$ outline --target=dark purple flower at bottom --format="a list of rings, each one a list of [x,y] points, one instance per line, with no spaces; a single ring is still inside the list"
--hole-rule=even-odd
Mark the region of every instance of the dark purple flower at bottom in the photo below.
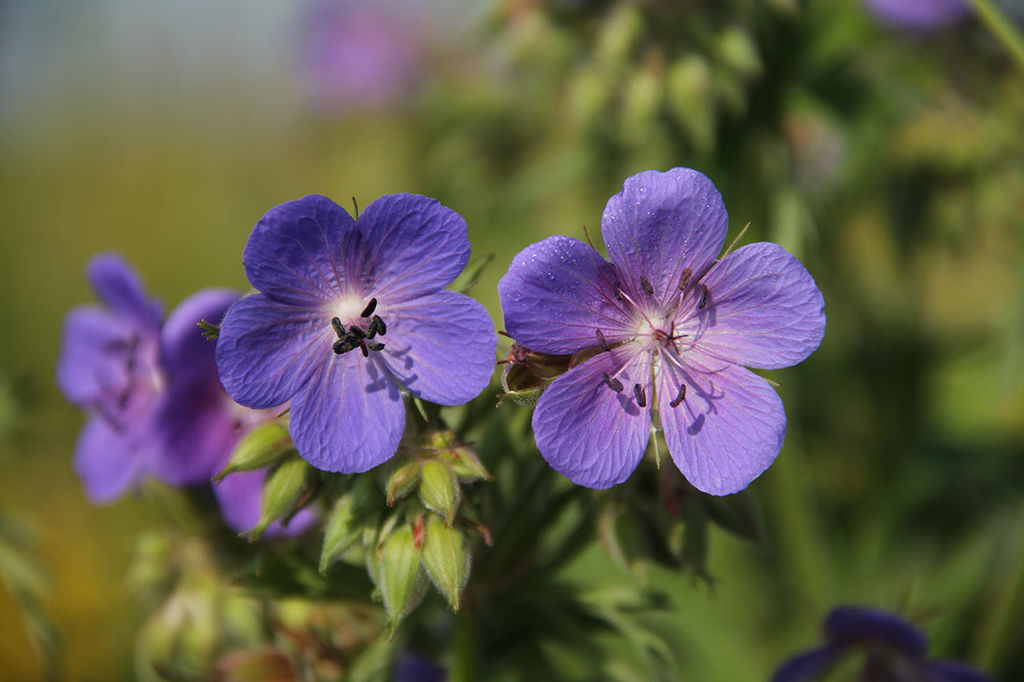
[[[969,0],[866,0],[867,7],[875,17],[884,23],[895,28],[921,32],[930,32],[947,26],[963,19],[970,13],[971,8]]]
[[[855,679],[861,682],[991,682],[988,676],[965,664],[953,661],[929,661],[925,659],[928,643],[925,633],[895,615],[882,611],[859,607],[839,607],[830,613],[824,625],[825,645],[796,656],[783,663],[773,674],[770,682],[813,682],[826,679],[827,675],[842,658],[860,653],[864,656],[863,666]]]
[[[444,668],[425,658],[411,654],[403,654],[398,657],[392,678],[393,682],[445,682],[447,675]]]

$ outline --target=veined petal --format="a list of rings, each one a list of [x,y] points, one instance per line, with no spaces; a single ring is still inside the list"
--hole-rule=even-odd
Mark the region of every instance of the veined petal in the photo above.
[[[268,408],[287,402],[304,385],[310,381],[316,369],[323,366],[333,358],[332,344],[335,336],[329,325],[325,324],[324,313],[278,303],[261,294],[255,294],[241,299],[230,307],[222,323],[216,349],[216,360],[223,386],[236,402],[254,408]]]
[[[161,330],[160,345],[162,366],[171,382],[178,383],[195,379],[207,381],[219,386],[215,359],[216,341],[204,337],[198,325],[201,319],[215,325],[220,324],[230,306],[240,299],[240,293],[225,289],[207,289],[195,293],[180,304],[170,315]]]
[[[380,355],[396,379],[412,393],[431,402],[446,405],[462,404],[477,396],[489,383],[495,367],[496,336],[493,323],[485,308],[478,302],[460,293],[449,291],[442,291],[399,304],[389,306],[381,312],[388,324],[387,334],[377,340],[386,344]]]
[[[824,299],[811,275],[795,257],[776,244],[764,242],[747,245],[728,255],[703,280],[708,292],[698,344],[700,350],[721,360],[766,369],[787,367],[803,361],[821,344],[825,329]]]
[[[366,296],[376,296],[390,303],[398,303],[440,290],[449,285],[468,263],[470,248],[467,225],[461,215],[434,199],[415,194],[396,194],[382,196],[371,203],[360,215],[357,226],[363,240],[365,252],[361,279],[366,283]]]
[[[366,471],[388,460],[396,451],[404,430],[405,408],[396,384],[383,367],[378,366],[374,358],[363,358],[357,351],[342,355],[334,355],[292,402],[290,429],[298,452],[310,464],[322,470],[345,473],[358,473]]]
[[[122,432],[112,429],[101,416],[92,416],[79,435],[74,457],[74,468],[82,480],[89,500],[97,504],[105,504],[113,502],[139,480],[145,472],[143,455],[135,432]]]
[[[265,214],[256,225],[247,243],[244,253],[246,275],[253,286],[272,300],[293,305],[317,307],[342,295],[354,276],[356,263],[347,262],[360,254],[354,221],[344,209],[325,196],[311,195],[276,206]]]
[[[124,322],[104,310],[94,306],[81,306],[72,310],[65,318],[62,346],[57,367],[58,383],[70,402],[84,406],[95,402],[106,395],[120,393],[129,382],[129,377],[123,362],[116,361],[120,351],[126,358],[131,337],[131,329]]]
[[[516,256],[498,286],[507,332],[521,345],[538,352],[557,354],[570,354],[585,348],[598,346],[596,331],[600,330],[609,342],[618,341],[632,335],[629,330],[630,320],[624,305],[615,298],[616,269],[590,246],[576,239],[563,236],[552,236],[525,249]]]
[[[194,382],[176,384],[163,394],[155,411],[153,428],[159,445],[153,459],[153,470],[157,478],[175,486],[203,483],[207,483],[226,459],[237,442],[240,430],[229,399],[213,374],[213,384]]]
[[[591,488],[608,488],[624,481],[635,469],[644,455],[650,435],[651,405],[639,408],[632,386],[639,382],[650,401],[649,371],[640,356],[617,350],[598,354],[555,380],[541,396],[535,410],[532,422],[538,449],[551,466],[577,484]],[[604,374],[615,375],[625,364],[630,365],[617,376],[623,387],[623,392],[615,392],[605,383]]]
[[[126,317],[133,320],[144,330],[154,332],[159,328],[163,307],[157,302],[148,300],[138,274],[118,254],[106,253],[92,257],[87,267],[87,275],[94,290],[101,301],[117,315]]]
[[[891,613],[875,609],[850,606],[834,608],[827,618],[825,624],[826,637],[830,643],[840,646],[850,646],[875,642],[891,647],[912,658],[922,658],[928,649],[928,638],[922,630]]]
[[[667,444],[674,462],[690,483],[703,492],[714,495],[725,495],[741,491],[772,464],[782,447],[786,429],[786,419],[781,399],[766,381],[743,367],[728,365],[713,372],[704,372],[697,368],[684,371],[663,356],[659,378],[659,412]],[[684,398],[674,407],[670,404],[678,399],[682,384],[687,386]]]
[[[640,278],[646,278],[662,308],[674,298],[686,270],[690,270],[691,281],[701,276],[722,250],[728,226],[728,216],[721,195],[710,180],[700,172],[685,168],[676,168],[666,172],[646,171],[626,179],[623,190],[609,199],[602,218],[602,234],[611,260],[623,274],[625,286],[631,295],[640,299],[647,296]]]

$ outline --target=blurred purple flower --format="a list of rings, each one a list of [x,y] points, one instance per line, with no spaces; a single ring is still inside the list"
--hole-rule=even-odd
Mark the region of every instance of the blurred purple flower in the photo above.
[[[406,653],[399,656],[396,662],[393,677],[393,682],[444,682],[447,678],[445,669],[426,658]]]
[[[886,612],[858,607],[841,607],[832,611],[825,622],[824,631],[826,642],[824,646],[798,655],[782,664],[772,676],[771,682],[811,682],[822,679],[842,657],[858,652],[866,654],[863,667],[857,679],[866,682],[990,682],[990,677],[965,664],[952,661],[925,661],[928,643],[926,635],[919,629]]]
[[[716,262],[726,236],[728,217],[720,194],[708,178],[694,170],[679,168],[663,173],[648,170],[626,180],[623,191],[610,199],[603,214],[602,233],[612,262],[605,260],[593,247],[570,237],[555,236],[526,248],[514,260],[499,286],[506,328],[515,341],[533,351],[560,355],[582,352],[591,356],[554,381],[539,398],[532,421],[538,448],[551,466],[581,486],[606,489],[627,479],[646,452],[656,406],[673,461],[696,489],[719,496],[742,490],[774,461],[784,441],[786,419],[781,401],[768,382],[743,367],[782,368],[801,362],[819,346],[826,328],[822,296],[810,274],[792,255],[773,243],[750,243]]]
[[[317,4],[309,18],[308,33],[304,42],[304,65],[315,102],[325,108],[367,109],[387,105],[405,96],[423,77],[424,37],[417,26],[423,26],[407,9],[405,13],[392,2],[367,2],[363,0]]]
[[[494,367],[496,337],[491,319],[481,304],[460,293],[444,290],[465,267],[471,250],[463,217],[432,199],[411,193],[379,197],[354,221],[345,210],[326,197],[313,195],[275,207],[258,222],[243,253],[247,277],[259,292],[234,303],[224,320],[216,349],[222,384],[236,401],[258,410],[291,401],[291,434],[300,455],[318,469],[348,473],[364,472],[394,455],[404,430],[405,410],[398,384],[425,400],[446,405],[465,403],[486,388]]]
[[[964,0],[866,0],[867,7],[878,20],[895,28],[924,32],[936,30],[961,20],[969,14],[971,9],[969,1]]]

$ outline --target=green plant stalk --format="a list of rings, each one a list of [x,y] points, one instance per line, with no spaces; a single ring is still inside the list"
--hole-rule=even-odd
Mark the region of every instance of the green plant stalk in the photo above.
[[[1003,46],[1014,60],[1019,68],[1024,72],[1024,38],[1016,27],[997,6],[992,0],[971,0],[974,8],[979,18],[993,35]]]
[[[984,670],[995,671],[1002,665],[1010,643],[1012,632],[1018,621],[1019,608],[1024,601],[1024,532],[1017,537],[1012,551],[1013,555],[1004,574],[1005,578],[993,593],[987,615],[980,629],[982,635],[978,638],[977,661]],[[1020,519],[1019,513],[1014,517]],[[1024,526],[1017,525],[1023,530]]]

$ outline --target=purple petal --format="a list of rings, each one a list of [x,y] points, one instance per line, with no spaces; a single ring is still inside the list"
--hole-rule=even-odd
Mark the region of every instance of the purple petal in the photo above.
[[[645,171],[627,179],[622,192],[609,199],[602,218],[602,234],[612,262],[619,268],[625,280],[622,284],[636,301],[646,296],[641,280],[643,276],[653,287],[655,297],[664,305],[674,298],[685,271],[689,268],[692,278],[700,277],[722,250],[728,226],[728,216],[720,193],[706,176],[692,169],[676,168],[666,172]]]
[[[234,411],[244,409],[233,405],[219,384],[193,383],[173,386],[161,399],[154,421],[154,431],[158,437],[159,446],[153,461],[155,475],[167,483],[178,486],[208,482],[211,477],[223,464],[237,442],[240,432],[238,421]]]
[[[293,400],[290,428],[296,448],[302,457],[312,465],[322,470],[345,473],[357,473],[366,471],[389,459],[396,451],[404,429],[405,409],[395,382],[373,356],[364,359],[357,351],[341,355],[333,355],[326,365]]]
[[[240,533],[252,530],[260,521],[262,488],[268,470],[231,473],[213,488],[221,509],[222,516],[229,527]],[[299,535],[313,525],[316,520],[316,515],[310,508],[304,508],[296,513],[286,525],[275,522],[268,527],[264,537],[291,536]]]
[[[92,416],[79,436],[74,457],[74,468],[83,481],[88,500],[96,504],[106,504],[114,501],[142,477],[145,472],[143,455],[140,449],[139,434],[134,432],[119,432],[110,427],[101,416]]]
[[[277,303],[259,293],[241,299],[231,306],[222,323],[216,349],[216,360],[222,382],[229,395],[240,404],[255,408],[269,408],[286,402],[310,381],[315,371],[329,362],[334,355],[331,346],[335,337],[325,313]]]
[[[471,254],[466,222],[459,214],[434,199],[414,194],[395,194],[380,197],[371,203],[359,217],[358,228],[366,246],[361,280],[367,282],[367,295],[374,295],[391,304],[405,301],[440,290],[449,285],[465,267]]]
[[[812,682],[820,679],[836,662],[843,652],[839,649],[831,646],[825,647],[800,654],[783,663],[773,674],[770,682]]]
[[[695,366],[685,372],[663,356],[659,388],[659,410],[666,441],[674,462],[690,483],[703,492],[714,495],[725,495],[741,491],[772,464],[782,447],[786,429],[786,418],[780,398],[765,380],[742,367],[728,365],[714,372]],[[673,408],[670,403],[677,399],[683,384],[687,386],[684,399]]]
[[[155,330],[159,328],[162,311],[160,304],[148,301],[138,274],[120,256],[111,253],[97,255],[91,259],[87,267],[87,275],[94,290],[101,301],[116,315],[123,316],[133,320],[144,329]]]
[[[940,661],[925,664],[922,668],[927,672],[926,682],[992,682],[992,678],[973,667],[957,661]]]
[[[810,274],[797,259],[779,246],[771,243],[753,243],[745,246],[730,254],[711,270],[703,281],[707,288],[706,318],[711,323],[704,328],[697,342],[701,351],[727,362],[768,369],[787,367],[803,361],[820,345],[825,329],[824,299]]]
[[[496,336],[493,323],[485,308],[478,302],[458,292],[442,291],[381,310],[381,314],[388,324],[387,335],[378,339],[386,345],[381,356],[397,380],[412,393],[431,402],[446,405],[462,404],[479,395],[489,383],[495,367]]]
[[[596,330],[600,329],[611,343],[630,335],[630,318],[616,298],[614,285],[618,277],[614,267],[590,246],[576,239],[563,236],[553,236],[527,247],[516,256],[498,286],[507,332],[520,344],[534,351],[556,354],[570,354],[584,348],[597,346]]]
[[[929,643],[924,632],[908,623],[901,618],[888,612],[860,607],[840,607],[833,610],[828,617],[825,624],[825,631],[829,642],[839,646],[847,646],[867,642],[878,642],[898,649],[907,656],[919,658],[925,655]]]
[[[343,208],[324,196],[310,195],[301,199],[284,203],[267,212],[256,225],[247,243],[244,253],[246,275],[253,286],[272,300],[293,305],[318,307],[341,296],[351,282],[356,265],[352,260],[359,257],[361,249],[353,220]]]
[[[72,310],[65,319],[62,345],[57,368],[57,382],[70,402],[83,406],[93,403],[112,391],[121,391],[128,382],[128,376],[123,366],[111,361],[111,354],[114,349],[129,344],[130,330],[123,321],[116,318],[106,311],[93,306],[81,306]]]
[[[608,488],[624,481],[635,469],[645,453],[650,434],[651,418],[650,404],[645,408],[638,408],[632,388],[634,382],[641,382],[648,397],[652,394],[648,384],[649,370],[643,369],[639,356],[630,357],[625,351],[618,350],[599,354],[555,380],[539,399],[532,421],[538,449],[550,465],[578,485],[593,488]],[[604,381],[603,374],[615,375],[625,363],[629,365],[618,377],[625,389],[617,394]]]
[[[867,0],[866,4],[871,12],[881,21],[896,28],[924,32],[932,31],[965,18],[971,12],[971,3],[965,0]]]
[[[237,292],[225,289],[207,289],[196,293],[181,303],[170,315],[161,331],[161,354],[163,367],[171,382],[179,383],[194,379],[220,386],[215,358],[216,341],[205,338],[197,325],[201,319],[215,325],[220,324],[228,308],[241,297]]]

